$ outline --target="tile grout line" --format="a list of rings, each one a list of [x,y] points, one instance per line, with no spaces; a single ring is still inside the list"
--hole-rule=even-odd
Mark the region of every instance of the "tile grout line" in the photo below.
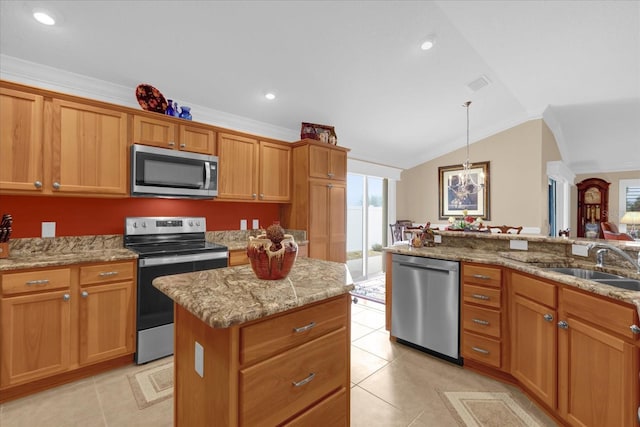
[[[109,427],[107,422],[103,404],[100,394],[97,387],[95,376],[93,376],[92,379],[94,390],[96,394],[100,409],[103,421],[105,427]]]

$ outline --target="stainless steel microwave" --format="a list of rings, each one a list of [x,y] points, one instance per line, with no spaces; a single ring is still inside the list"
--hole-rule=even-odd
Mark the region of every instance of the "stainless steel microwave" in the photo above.
[[[131,148],[131,196],[138,197],[198,198],[212,198],[218,195],[218,157],[214,156],[134,144]]]

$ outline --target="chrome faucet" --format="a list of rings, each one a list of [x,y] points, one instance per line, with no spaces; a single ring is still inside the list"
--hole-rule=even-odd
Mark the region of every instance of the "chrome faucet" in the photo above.
[[[618,247],[603,243],[595,242],[591,243],[587,246],[589,252],[595,247],[602,248],[597,250],[596,255],[596,267],[604,267],[604,259],[606,254],[610,250],[616,253],[632,264],[640,275],[640,250],[638,253],[638,259],[635,261],[629,254]]]

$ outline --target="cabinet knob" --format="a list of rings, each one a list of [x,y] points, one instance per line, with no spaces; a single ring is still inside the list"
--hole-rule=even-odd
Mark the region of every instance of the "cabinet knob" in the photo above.
[[[35,181],[34,183],[34,187],[37,188],[41,188],[42,186],[42,182],[40,181]]]
[[[175,142],[171,141],[169,143],[168,141],[168,146],[173,147],[175,146]]]
[[[58,188],[59,190],[61,186],[59,182],[54,182],[52,185],[54,189],[58,190]]]
[[[63,301],[69,301],[71,297],[70,298],[70,294],[66,293],[63,296]]]
[[[252,195],[252,199],[256,199],[257,195],[258,194],[254,193]]]
[[[181,143],[180,146],[180,148],[186,148],[186,144],[185,143]]]
[[[634,324],[630,326],[630,330],[631,330],[633,334],[640,334],[640,327],[638,327],[638,326]]]
[[[547,313],[547,314],[544,315],[543,318],[545,321],[549,322],[553,321],[553,315]]]
[[[332,184],[328,184],[327,187],[327,188],[332,189],[333,187],[333,185]]]
[[[264,199],[264,195],[262,192],[259,196],[259,197],[262,201]]]
[[[329,178],[333,178],[334,176],[334,174],[333,173],[329,173],[327,174]]]
[[[81,293],[81,297],[83,298],[87,298],[89,295],[90,294],[86,291],[82,291]]]
[[[564,329],[568,329],[569,326],[567,322],[565,321],[561,321],[557,324],[559,328]]]

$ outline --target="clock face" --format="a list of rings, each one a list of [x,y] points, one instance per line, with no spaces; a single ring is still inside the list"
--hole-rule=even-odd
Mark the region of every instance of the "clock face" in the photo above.
[[[597,204],[601,203],[601,191],[594,187],[588,189],[585,193],[585,203],[590,204]]]

